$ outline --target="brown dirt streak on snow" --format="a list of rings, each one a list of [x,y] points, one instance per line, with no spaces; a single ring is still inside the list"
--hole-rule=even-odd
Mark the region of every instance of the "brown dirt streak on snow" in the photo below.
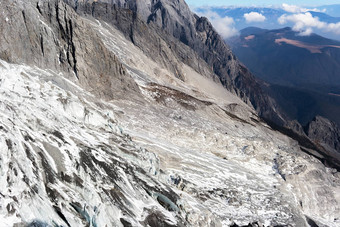
[[[339,48],[340,50],[340,46],[332,45],[314,45],[301,42],[302,41],[293,40],[285,38],[275,39],[275,43],[280,44],[283,42],[288,44],[302,48],[304,48],[308,50],[312,53],[322,53],[321,49],[325,48],[326,47]]]
[[[244,39],[248,41],[254,39],[255,37],[255,35],[250,35],[244,38]]]
[[[331,93],[327,93],[329,94],[327,95],[336,96],[340,97],[340,94]],[[339,46],[339,48],[340,48],[340,47]]]
[[[280,38],[275,40],[275,43],[280,44],[283,42],[291,45],[306,49],[310,51],[312,53],[322,53],[321,49],[324,47],[320,45],[310,45],[296,40],[292,40],[284,38]]]

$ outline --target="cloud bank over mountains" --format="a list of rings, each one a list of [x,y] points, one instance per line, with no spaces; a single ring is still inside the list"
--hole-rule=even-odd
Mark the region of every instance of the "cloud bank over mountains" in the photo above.
[[[251,13],[246,13],[245,12],[244,17],[248,23],[255,22],[262,22],[266,20],[266,17],[260,13],[256,12],[249,12]]]
[[[282,4],[282,9],[289,13],[294,13],[292,14],[284,14],[278,18],[279,24],[284,25],[289,23],[293,23],[293,27],[292,27],[294,31],[300,32],[300,35],[304,36],[308,36],[313,33],[313,31],[315,28],[323,30],[326,32],[331,32],[336,34],[340,34],[340,22],[336,23],[328,23],[321,20],[318,16],[313,16],[311,12],[326,12],[326,9],[321,10],[316,8],[312,9],[303,8],[295,5]]]
[[[295,5],[283,4],[279,7],[268,7],[264,8],[258,7],[204,7],[193,9],[198,14],[207,17],[212,23],[215,28],[225,40],[226,39],[239,34],[238,30],[240,30],[246,27],[253,26],[268,29],[282,28],[284,26],[292,27],[293,30],[298,32],[302,36],[308,36],[315,32],[333,39],[337,39],[340,40],[340,17],[333,17],[328,15],[326,9],[322,7],[315,8],[307,7],[302,7]]]
[[[301,7],[300,6],[285,4],[287,3],[283,3],[282,5],[282,9],[287,12],[292,13],[303,13],[311,11],[316,12],[326,12],[326,9],[323,9],[321,10],[317,8],[310,9]]]

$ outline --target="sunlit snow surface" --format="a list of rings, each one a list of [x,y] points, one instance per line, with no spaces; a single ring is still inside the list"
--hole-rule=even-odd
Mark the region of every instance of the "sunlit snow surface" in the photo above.
[[[50,225],[91,226],[121,226],[128,221],[134,226],[148,225],[153,217],[170,225],[209,226],[247,225],[253,222],[259,222],[265,225],[279,225],[306,226],[305,215],[317,222],[332,226],[340,226],[340,204],[339,177],[315,159],[301,152],[296,142],[271,130],[254,115],[251,110],[231,94],[222,102],[217,97],[219,93],[209,97],[206,93],[197,97],[187,96],[181,92],[192,95],[199,84],[188,85],[179,81],[173,82],[166,77],[166,72],[157,76],[150,60],[128,45],[117,33],[116,40],[108,38],[110,31],[98,25],[106,44],[127,66],[139,85],[144,96],[141,101],[128,100],[101,101],[55,72],[19,65],[12,65],[0,60],[0,222],[5,226],[11,226],[15,223],[43,222]],[[201,81],[188,68],[186,77],[191,77],[191,81]],[[181,91],[171,89],[175,84]],[[133,54],[125,53],[124,49],[131,50]],[[141,68],[145,64],[150,68]]]
[[[114,107],[110,106],[100,108],[82,97],[78,97],[60,88],[56,84],[63,84],[76,93],[83,93],[82,90],[65,81],[57,75],[36,69],[20,66],[11,65],[1,62],[1,119],[0,124],[1,139],[0,182],[1,216],[0,220],[8,226],[21,221],[30,222],[36,219],[52,224],[53,221],[59,224],[65,224],[58,215],[53,206],[59,207],[71,226],[80,226],[88,221],[86,217],[98,226],[111,225],[121,225],[120,218],[124,216],[134,218],[131,223],[144,219],[149,210],[161,210],[170,222],[175,223],[174,216],[160,206],[158,202],[149,195],[154,192],[148,188],[166,188],[152,179],[144,170],[155,172],[157,168],[157,160],[154,154],[147,152],[133,143],[128,136],[120,132],[120,127],[115,124],[114,115]],[[75,206],[79,207],[86,215],[76,215]]]

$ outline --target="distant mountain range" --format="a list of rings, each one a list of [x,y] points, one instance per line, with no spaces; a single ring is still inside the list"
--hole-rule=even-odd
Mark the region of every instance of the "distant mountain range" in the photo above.
[[[303,9],[299,12],[289,12],[282,8],[258,7],[212,7],[206,8],[204,7],[195,9],[196,13],[203,15],[208,15],[207,11],[208,12],[214,12],[222,18],[227,16],[234,19],[234,25],[236,29],[241,30],[245,28],[250,26],[259,27],[265,29],[276,29],[285,26],[293,27],[295,22],[289,21],[281,25],[278,20],[283,14],[290,15],[301,13],[305,13],[309,12],[314,17],[318,17],[321,22],[328,23],[340,23],[340,5],[331,5],[321,6],[316,8],[312,7]],[[315,27],[312,30],[316,33],[321,34],[326,37],[333,39],[340,40],[340,34],[335,33],[333,29],[322,29]],[[254,12],[258,13],[264,16],[266,20],[260,21],[247,21],[243,15],[248,14]]]
[[[325,9],[328,15],[335,17],[340,17],[340,4],[335,4],[331,5],[326,5],[318,7],[318,9],[323,10]]]
[[[283,85],[290,85],[303,86],[307,84],[332,85],[340,85],[340,41],[331,40],[315,34],[308,36],[299,36],[297,32],[292,31],[289,27],[281,29],[268,30],[251,27],[240,31],[240,36],[232,39],[228,42],[232,47],[235,53],[240,59],[244,63],[260,78],[272,83]]]
[[[306,124],[316,115],[324,116],[340,124],[340,41],[331,40],[315,34],[308,36],[299,36],[298,32],[294,32],[291,28],[287,28],[271,30],[262,29],[254,27],[250,27],[240,31],[240,36],[229,40],[228,42],[236,55],[252,72],[260,78],[271,84],[274,95],[279,102],[288,112],[292,118],[298,119],[300,123]]]

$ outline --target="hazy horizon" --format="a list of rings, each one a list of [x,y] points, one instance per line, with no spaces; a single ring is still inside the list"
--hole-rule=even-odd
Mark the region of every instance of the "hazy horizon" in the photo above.
[[[272,1],[264,0],[245,0],[240,3],[240,1],[234,0],[208,0],[210,1],[202,0],[185,0],[187,4],[191,7],[213,6],[221,6],[219,7],[228,6],[246,6],[253,7],[251,6],[260,7],[278,7],[285,3],[286,4],[288,4],[300,6],[307,6],[314,7],[327,5],[340,4],[340,0],[329,0],[325,1],[319,0],[312,0],[308,1],[304,0],[300,1],[297,4],[296,0],[276,0]]]

